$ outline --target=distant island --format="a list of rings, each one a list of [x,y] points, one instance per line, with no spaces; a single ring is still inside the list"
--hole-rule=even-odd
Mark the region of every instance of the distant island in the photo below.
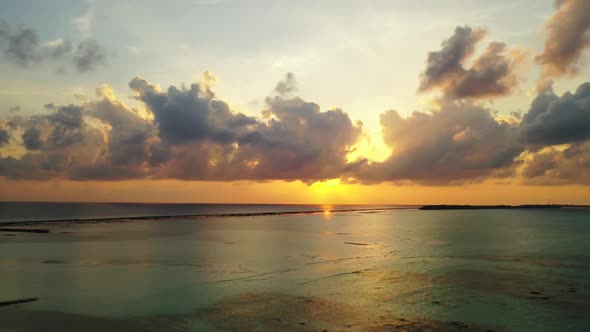
[[[547,204],[543,205],[482,205],[426,205],[419,208],[421,210],[479,210],[502,209],[550,209],[573,208],[586,208],[590,207],[590,206],[576,205],[566,205]]]

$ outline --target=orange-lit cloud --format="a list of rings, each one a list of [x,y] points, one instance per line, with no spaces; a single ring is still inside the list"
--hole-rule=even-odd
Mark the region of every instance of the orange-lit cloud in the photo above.
[[[556,0],[556,6],[558,10],[549,20],[546,26],[548,36],[545,42],[543,53],[536,57],[537,62],[543,65],[543,79],[549,78],[566,74],[573,75],[577,73],[579,68],[579,62],[583,53],[590,45],[590,2],[586,0]]]

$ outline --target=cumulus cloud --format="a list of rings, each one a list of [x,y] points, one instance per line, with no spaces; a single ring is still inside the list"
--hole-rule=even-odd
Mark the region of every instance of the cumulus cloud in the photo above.
[[[307,183],[336,178],[364,183],[389,182],[408,182],[434,185],[478,181],[489,178],[514,177],[519,173],[528,183],[541,184],[566,183],[586,183],[590,146],[587,115],[590,103],[590,83],[582,84],[575,93],[567,93],[560,97],[554,94],[549,83],[541,88],[526,115],[500,116],[494,111],[473,100],[441,99],[439,107],[431,112],[415,112],[409,116],[393,110],[383,113],[380,118],[384,143],[392,150],[391,155],[382,162],[351,158],[363,136],[363,124],[354,121],[341,109],[322,110],[319,105],[294,95],[294,89],[267,98],[259,116],[246,115],[233,109],[229,103],[219,98],[212,89],[215,79],[209,72],[200,83],[163,88],[140,77],[133,78],[129,83],[133,96],[140,104],[139,109],[133,109],[117,98],[113,90],[105,85],[97,89],[97,98],[70,105],[54,105],[38,115],[28,116],[15,113],[0,121],[0,145],[21,145],[22,149],[2,148],[0,158],[0,176],[12,179],[56,179],[113,181],[137,178],[221,181],[244,180],[299,180]],[[296,87],[295,75],[289,74],[281,82]],[[6,154],[5,151],[24,151],[19,154]]]
[[[130,88],[136,93],[136,98],[144,103],[149,111],[154,115],[155,122],[160,136],[165,143],[180,144],[195,141],[207,140],[217,143],[225,144],[235,142],[238,136],[250,125],[256,124],[258,120],[240,113],[233,113],[228,103],[217,98],[207,85],[199,83],[191,84],[190,88],[178,88],[174,86],[169,87],[167,91],[161,91],[158,87],[139,77],[134,77],[129,84]]]
[[[546,84],[540,88],[537,97],[533,100],[530,110],[524,117],[521,125],[523,141],[529,144],[548,145],[552,145],[581,142],[590,139],[590,83],[584,83],[578,87],[575,93],[566,92],[563,96],[559,97],[554,93],[551,84]]]
[[[465,27],[457,27],[453,35],[442,43],[440,51],[430,52],[427,59],[427,66],[421,77],[419,92],[425,92],[440,89],[447,98],[477,98],[507,95],[516,87],[517,83],[515,68],[520,58],[508,55],[505,43],[491,42],[483,53],[477,58],[472,61],[471,67],[466,68],[466,62],[470,60],[475,51],[477,45],[485,36],[487,32],[483,29],[474,29],[466,25]]]
[[[506,168],[513,167],[516,157],[525,149],[517,140],[518,128],[507,122],[496,120],[490,110],[470,102],[445,101],[441,106],[441,110],[430,113],[415,112],[405,119],[397,111],[391,110],[381,115],[381,123],[384,141],[393,151],[390,158],[381,163],[367,163],[359,168],[357,176],[361,181],[370,182],[408,180],[424,183],[436,184],[477,179],[494,174],[506,174]]]
[[[102,93],[102,89],[98,90],[99,99],[78,105],[68,105],[56,107],[47,114],[28,117],[15,115],[7,120],[15,132],[23,131],[22,143],[28,152],[21,156],[0,156],[0,175],[12,179],[41,179],[57,178],[79,180],[120,180],[147,176],[146,171],[142,168],[149,157],[147,152],[151,137],[151,125],[130,108]]]
[[[309,180],[320,179],[327,179],[339,177],[347,167],[347,156],[362,134],[362,123],[358,122],[354,123],[345,112],[339,109],[334,109],[322,112],[318,104],[307,102],[297,97],[292,98],[276,97],[267,99],[268,108],[263,112],[266,122],[257,126],[256,131],[240,137],[239,144],[245,147],[245,151],[250,157],[258,162],[256,177],[263,178],[266,173],[292,180],[297,179]]]
[[[317,104],[305,101],[297,97],[277,96],[266,100],[268,108],[264,110],[262,118],[257,118],[233,111],[227,102],[218,99],[207,84],[194,83],[188,88],[177,88],[172,86],[165,92],[143,79],[137,77],[130,82],[130,86],[154,116],[155,124],[163,145],[155,147],[156,160],[161,160],[162,156],[170,161],[154,172],[155,176],[188,179],[207,179],[228,180],[247,179],[254,180],[281,179],[310,181],[338,177],[346,166],[346,154],[356,142],[362,131],[361,124],[352,122],[346,113],[340,110],[329,110],[323,113]],[[284,82],[294,86],[295,80],[293,74],[288,74]]]
[[[97,89],[98,99],[81,104],[55,107],[46,115],[30,117],[14,117],[11,121],[27,134],[21,137],[23,145],[30,151],[19,159],[12,157],[0,158],[0,175],[10,178],[64,178],[76,180],[120,180],[139,177],[212,180],[268,180],[275,179],[313,181],[338,177],[348,165],[347,154],[353,148],[362,132],[362,124],[351,121],[347,114],[337,109],[322,111],[317,104],[305,101],[300,98],[279,96],[267,99],[267,107],[258,118],[234,111],[228,103],[216,97],[210,86],[211,76],[202,83],[196,83],[187,88],[171,86],[165,91],[144,79],[136,77],[129,84],[137,99],[142,102],[150,116],[143,117],[120,101],[107,85]]]
[[[585,143],[581,144],[575,144],[564,149],[551,148],[536,153],[526,164],[522,173],[526,180],[526,184],[539,185],[552,185],[579,184],[590,185],[590,143]]]
[[[32,64],[47,60],[59,61],[63,60],[72,62],[75,67],[81,72],[92,70],[99,64],[104,63],[106,58],[106,53],[104,49],[98,42],[93,39],[87,39],[80,42],[77,47],[75,53],[71,42],[60,38],[53,40],[41,42],[39,35],[35,30],[21,26],[14,28],[4,21],[0,19],[0,47],[5,59],[22,67],[28,67]]]
[[[520,125],[521,141],[527,144],[528,155],[521,173],[527,184],[535,185],[590,184],[590,133],[588,129],[590,125],[590,83],[582,83],[574,93],[567,92],[561,96],[557,96],[553,91],[551,82],[546,82],[538,88],[538,94],[532,102],[529,112],[525,114]]]
[[[545,78],[568,74],[572,75],[577,73],[578,69],[578,65],[584,50],[590,46],[590,2],[586,0],[557,0],[556,5],[558,11],[549,20],[546,26],[548,36],[545,42],[543,53],[536,57],[536,61],[544,66],[544,70],[543,77]]]
[[[149,150],[151,145],[156,143],[160,140],[156,136],[153,125],[147,120],[139,116],[136,111],[130,109],[116,98],[109,86],[103,86],[97,90],[97,94],[103,99],[87,104],[87,115],[98,120],[103,124],[107,126],[108,132],[108,139],[109,163],[117,167],[127,166],[140,167],[150,158]]]

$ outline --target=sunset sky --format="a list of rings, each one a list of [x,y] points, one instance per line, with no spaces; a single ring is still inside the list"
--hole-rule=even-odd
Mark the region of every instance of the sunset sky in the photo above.
[[[590,204],[590,35],[590,0],[535,0],[315,1],[181,0],[171,1],[66,1],[4,0],[0,6],[0,200],[166,202],[373,204],[518,204],[531,203]]]

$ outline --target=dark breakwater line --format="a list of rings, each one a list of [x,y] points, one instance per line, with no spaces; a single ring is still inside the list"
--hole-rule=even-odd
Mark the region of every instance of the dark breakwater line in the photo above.
[[[514,209],[551,209],[574,208],[589,208],[590,206],[578,205],[558,205],[554,204],[536,205],[533,204],[529,205],[426,205],[419,208],[419,210],[491,210]]]
[[[23,228],[0,228],[0,232],[9,232],[13,233],[15,232],[34,233],[49,233],[49,230],[43,229]]]

